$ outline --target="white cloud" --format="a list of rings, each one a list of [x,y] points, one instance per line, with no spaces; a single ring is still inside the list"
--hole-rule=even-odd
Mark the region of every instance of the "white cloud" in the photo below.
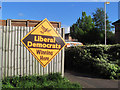
[[[2,2],[106,2],[104,1],[113,2],[119,2],[120,0],[2,0]]]
[[[22,13],[18,13],[18,16],[24,16],[24,14]]]

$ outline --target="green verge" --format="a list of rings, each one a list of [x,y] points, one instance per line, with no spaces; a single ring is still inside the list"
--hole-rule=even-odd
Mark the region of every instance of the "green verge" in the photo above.
[[[91,73],[99,76],[103,78],[114,79],[120,79],[120,44],[115,44],[117,45],[89,45],[74,47],[66,48],[65,51],[65,69],[73,70],[80,73],[82,72],[83,73]]]
[[[70,83],[68,79],[61,77],[62,76],[58,73],[53,73],[55,74],[51,74],[42,76],[29,76],[17,77],[19,76],[15,77],[8,77],[3,80],[2,81],[2,89],[9,88],[34,88],[32,89],[37,88],[53,88],[51,89],[58,88],[73,88],[80,89],[83,87],[77,83]]]

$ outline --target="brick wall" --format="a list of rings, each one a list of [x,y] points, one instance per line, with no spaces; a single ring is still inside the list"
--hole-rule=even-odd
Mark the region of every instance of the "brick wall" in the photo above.
[[[115,33],[116,43],[120,43],[120,24],[116,24],[118,25],[115,25]]]
[[[120,43],[120,19],[118,20],[117,21],[112,23],[113,26],[114,24],[115,28],[115,35],[116,43]]]

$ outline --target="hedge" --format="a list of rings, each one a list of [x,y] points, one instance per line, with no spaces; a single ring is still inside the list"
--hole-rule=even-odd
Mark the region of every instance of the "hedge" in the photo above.
[[[65,69],[73,70],[78,72],[82,72],[93,73],[97,75],[104,77],[102,78],[116,79],[120,79],[120,66],[119,68],[120,64],[120,44],[115,44],[117,45],[91,45],[81,46],[66,48],[65,51]]]
[[[79,89],[81,90],[82,88],[82,86],[80,84],[76,83],[71,83],[67,78],[63,78],[59,73],[52,73],[54,74],[50,74],[41,76],[32,75],[34,76],[20,76],[8,77],[2,80],[2,88],[3,90],[6,89],[4,90],[9,89],[7,90],[11,89],[16,90],[16,89],[25,90],[35,90],[33,89],[42,90],[48,89],[52,90],[50,89],[55,90],[57,88],[63,88],[61,89],[66,88],[70,88]]]

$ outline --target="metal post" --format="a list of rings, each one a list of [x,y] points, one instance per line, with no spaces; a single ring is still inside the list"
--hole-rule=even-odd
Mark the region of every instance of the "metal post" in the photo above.
[[[2,89],[2,80],[1,82],[2,76],[2,72],[1,74],[2,68],[2,59],[3,61],[2,56],[2,49],[3,51],[2,46],[2,41],[1,39],[0,41],[0,60],[1,58],[0,65],[0,90]],[[0,38],[2,39],[2,31],[3,33],[2,28],[2,0],[0,2],[0,20],[1,18],[0,25]]]
[[[106,1],[104,4],[104,8],[105,16],[105,46],[106,44]]]

